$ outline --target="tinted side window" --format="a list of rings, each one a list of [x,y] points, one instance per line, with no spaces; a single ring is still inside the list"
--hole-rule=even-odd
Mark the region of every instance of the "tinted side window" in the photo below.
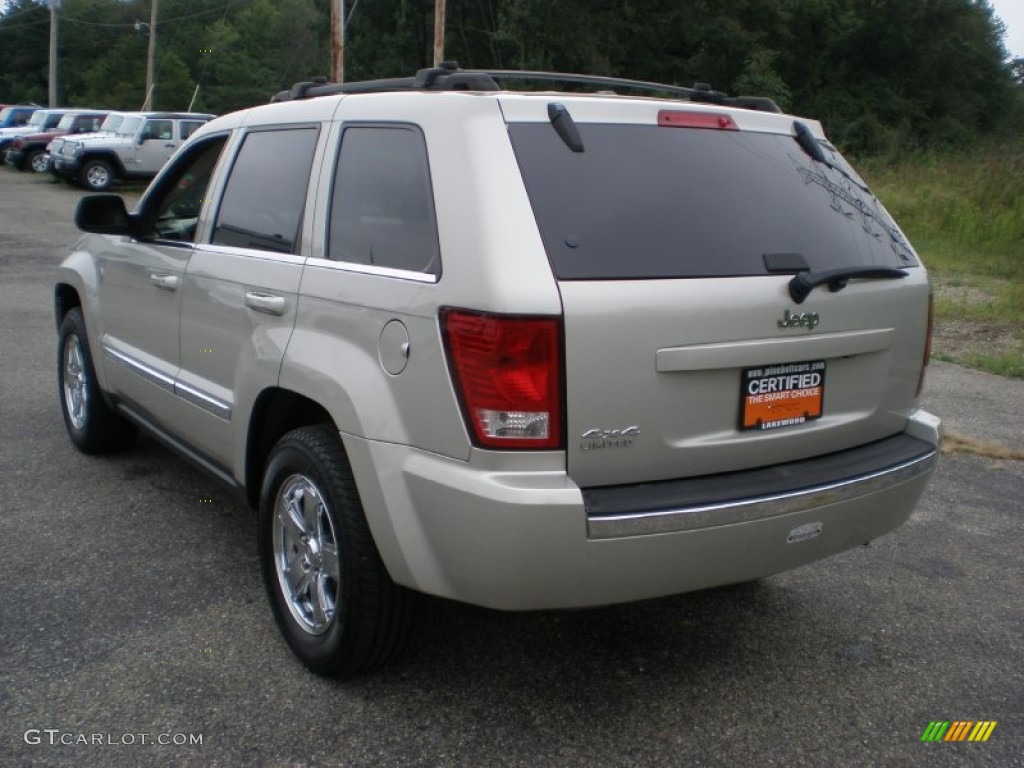
[[[173,123],[169,120],[149,120],[144,128],[142,136],[142,140],[169,140],[173,138]]]
[[[193,147],[183,156],[177,159],[174,165],[161,181],[161,187],[156,193],[153,203],[146,208],[151,212],[151,237],[158,239],[190,242],[194,241],[199,217],[213,172],[225,144],[227,137],[219,136],[202,142]]]
[[[334,181],[328,249],[329,259],[439,275],[440,271],[439,249],[426,148],[422,134],[414,128],[405,126],[359,126],[347,128],[344,132]]]
[[[202,122],[188,121],[182,121],[180,124],[181,139],[184,140],[188,138],[204,124]]]
[[[95,116],[81,118],[76,121],[72,129],[72,133],[81,133],[92,132],[97,131],[104,118]]]
[[[294,251],[302,216],[318,132],[315,127],[251,132],[247,135],[232,168],[221,204],[212,241],[217,244],[289,253]]]

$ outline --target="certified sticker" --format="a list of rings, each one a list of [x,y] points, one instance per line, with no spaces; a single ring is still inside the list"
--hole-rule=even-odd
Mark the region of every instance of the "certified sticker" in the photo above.
[[[821,417],[823,409],[826,361],[808,361],[745,369],[742,371],[741,410],[740,428],[746,430],[767,430],[796,425]]]

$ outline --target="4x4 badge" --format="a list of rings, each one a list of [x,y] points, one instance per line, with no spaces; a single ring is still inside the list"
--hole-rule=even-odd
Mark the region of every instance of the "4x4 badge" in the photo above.
[[[620,429],[591,428],[581,434],[580,450],[586,451],[595,450],[623,449],[633,447],[635,439],[640,437],[640,428],[636,424]]]
[[[782,319],[777,321],[777,325],[779,329],[804,327],[810,330],[814,329],[820,322],[820,318],[818,312],[794,313],[787,309]]]

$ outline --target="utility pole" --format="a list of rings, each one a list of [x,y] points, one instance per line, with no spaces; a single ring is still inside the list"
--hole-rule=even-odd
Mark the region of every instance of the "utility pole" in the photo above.
[[[58,16],[59,0],[50,0],[50,21],[48,77],[49,83],[48,95],[49,107],[54,108],[58,106],[58,82],[57,78],[58,62]]]
[[[445,18],[445,0],[435,0],[435,18],[434,41],[434,57],[433,64],[437,68],[444,59]]]
[[[154,78],[154,68],[157,24],[158,4],[158,0],[151,0],[151,18],[149,26],[149,38],[147,60],[147,72],[146,95],[142,110],[148,111],[153,109],[153,92],[155,87]]]
[[[332,60],[331,81],[338,83],[344,82],[344,61],[345,27],[346,23],[345,14],[344,0],[332,0],[331,5]]]

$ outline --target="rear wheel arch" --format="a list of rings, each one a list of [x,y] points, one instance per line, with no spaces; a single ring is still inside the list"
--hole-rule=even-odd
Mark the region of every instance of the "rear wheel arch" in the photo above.
[[[279,439],[288,432],[300,427],[321,424],[334,424],[334,420],[326,409],[314,400],[293,391],[273,386],[261,392],[256,399],[249,417],[246,445],[245,472],[245,484],[247,501],[253,509],[258,508],[264,469],[272,449]]]

